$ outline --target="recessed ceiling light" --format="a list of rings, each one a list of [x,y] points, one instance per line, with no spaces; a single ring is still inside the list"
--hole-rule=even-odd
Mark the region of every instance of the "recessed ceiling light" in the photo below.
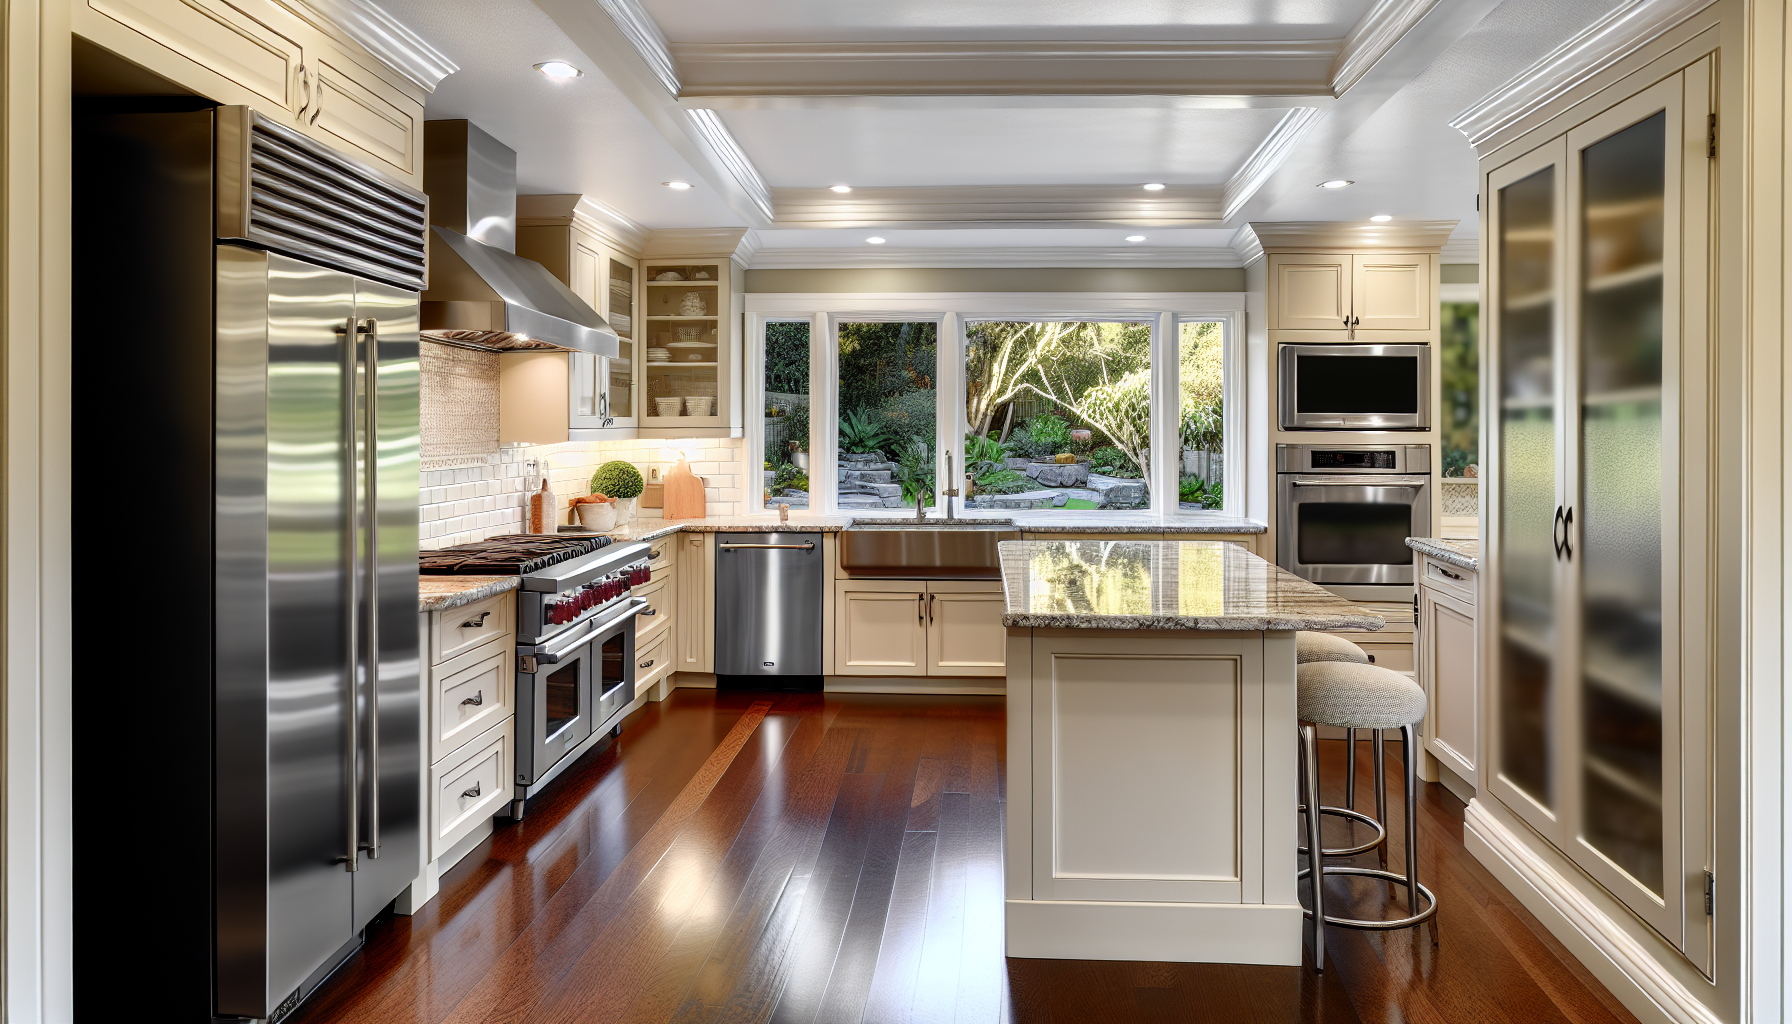
[[[830,187],[830,191],[837,193],[844,194],[852,192],[854,190],[850,185],[839,184]]]
[[[885,244],[886,240],[885,238],[878,236],[871,236],[866,239],[866,242],[870,244],[877,245]]]
[[[1392,218],[1391,215],[1383,214],[1377,214],[1379,215],[1374,215],[1369,218],[1372,222],[1381,223],[1389,222]]]
[[[566,62],[557,60],[534,64],[535,69],[551,79],[560,80],[568,80],[582,77],[583,71]]]
[[[675,190],[688,190],[693,187],[690,183],[679,180],[663,181],[662,186]]]
[[[1135,242],[1133,243],[1141,242],[1146,240],[1146,236],[1142,235],[1128,235],[1125,240],[1129,242]]]
[[[1160,191],[1165,189],[1166,185],[1163,183],[1154,183],[1143,184],[1142,188],[1147,191]]]
[[[1334,179],[1320,183],[1318,187],[1330,189],[1344,188],[1355,183],[1353,180],[1339,179]]]

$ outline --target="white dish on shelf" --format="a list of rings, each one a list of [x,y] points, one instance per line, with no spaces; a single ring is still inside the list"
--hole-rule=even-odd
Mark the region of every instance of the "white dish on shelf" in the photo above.
[[[683,340],[669,343],[663,347],[669,350],[679,349],[700,348],[714,348],[719,347],[717,343],[697,341],[686,341]]]
[[[669,417],[682,415],[683,397],[675,397],[669,398],[661,397],[653,399],[659,417]]]
[[[686,415],[697,416],[714,416],[716,398],[703,396],[686,396],[683,400]]]
[[[659,282],[679,282],[684,280],[683,276],[675,271],[665,271],[654,278],[653,280]]]

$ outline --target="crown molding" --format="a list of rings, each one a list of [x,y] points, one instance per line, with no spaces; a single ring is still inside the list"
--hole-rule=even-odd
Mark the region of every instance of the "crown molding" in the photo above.
[[[698,132],[734,179],[767,219],[774,217],[774,207],[772,193],[750,159],[722,122],[716,111],[709,109],[687,109],[686,114]]]
[[[517,223],[519,227],[546,225],[572,225],[602,242],[636,254],[645,247],[650,232],[646,227],[588,196],[576,194],[528,194],[517,196]]]
[[[1452,239],[1444,243],[1440,252],[1440,262],[1458,264],[1480,264],[1480,247],[1478,238],[1468,238],[1466,239]]]
[[[937,226],[941,227],[1082,225],[1171,227],[1211,225],[1221,219],[1223,192],[1218,186],[1173,186],[1157,193],[1142,193],[1136,184],[1089,186],[994,186],[858,188],[843,197],[823,188],[774,188],[778,227],[849,228],[892,226]]]
[[[668,43],[662,31],[638,0],[598,0],[598,2],[669,94],[676,96],[681,88],[677,66],[671,54]]]
[[[1440,0],[1378,0],[1343,41],[1332,68],[1329,83],[1333,96],[1341,96],[1361,80],[1366,73],[1437,4]]]
[[[753,269],[872,269],[876,268],[967,269],[1008,268],[1235,268],[1242,265],[1233,249],[1214,247],[1109,248],[1099,247],[1054,247],[902,248],[880,247],[875,250],[859,247],[760,248],[748,265]]]
[[[748,268],[753,266],[758,253],[763,249],[763,239],[755,229],[747,229],[733,251],[731,259],[742,268]]]
[[[1455,220],[1392,221],[1385,224],[1325,221],[1255,222],[1248,224],[1264,251],[1288,251],[1441,250],[1459,223]]]
[[[1222,221],[1232,218],[1287,159],[1300,139],[1319,117],[1321,112],[1318,108],[1302,107],[1290,110],[1227,182],[1223,190]]]
[[[428,93],[432,93],[442,79],[459,70],[459,66],[398,20],[368,0],[280,0],[308,21],[331,34],[356,43]]]
[[[1264,256],[1264,248],[1251,224],[1242,224],[1231,240],[1230,249],[1235,255],[1241,265],[1248,266]]]
[[[1711,4],[1715,0],[1627,0],[1456,116],[1449,124],[1466,136],[1478,155],[1484,155],[1512,136],[1520,124],[1574,89]]]
[[[651,230],[641,251],[644,258],[696,256],[725,256],[732,258],[742,243],[748,230],[744,228],[677,228]]]

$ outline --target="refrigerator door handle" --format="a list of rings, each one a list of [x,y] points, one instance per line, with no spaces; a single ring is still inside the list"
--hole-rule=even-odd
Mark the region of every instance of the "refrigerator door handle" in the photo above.
[[[360,321],[358,331],[366,336],[364,366],[365,379],[365,416],[362,423],[365,439],[363,506],[366,511],[366,573],[364,603],[367,613],[366,673],[368,702],[369,789],[368,794],[368,858],[378,859],[380,847],[380,782],[379,674],[380,658],[379,623],[378,470],[377,448],[378,406],[378,319],[368,318]]]
[[[361,390],[358,322],[351,316],[339,330],[343,337],[343,437],[347,471],[344,475],[344,497],[349,525],[347,587],[347,648],[346,659],[348,702],[346,718],[347,838],[346,871],[359,871],[360,837],[360,787],[359,783],[361,594],[360,519],[360,416],[358,408]]]

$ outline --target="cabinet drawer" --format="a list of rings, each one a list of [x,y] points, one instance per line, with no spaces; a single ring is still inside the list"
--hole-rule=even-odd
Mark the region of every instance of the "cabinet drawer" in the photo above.
[[[512,667],[513,649],[511,645],[498,643],[475,649],[432,670],[431,744],[430,761],[434,763],[458,750],[496,723],[513,713],[514,673]]]
[[[431,827],[430,860],[438,858],[481,822],[497,813],[511,799],[514,758],[514,717],[508,717],[477,737],[458,754],[431,768]]]
[[[1477,585],[1477,573],[1455,567],[1426,557],[1422,575],[1423,585],[1448,594],[1471,605],[1475,604]]]
[[[648,602],[635,617],[636,627],[637,649],[641,647],[644,639],[650,636],[656,636],[667,627],[672,617],[672,609],[668,599],[671,595],[667,581],[659,580],[634,589],[633,596],[644,599]]]
[[[670,643],[670,632],[662,630],[655,638],[645,645],[638,644],[636,658],[636,690],[638,696],[650,682],[671,669],[672,655]]]
[[[654,573],[655,579],[659,578],[661,570],[670,568],[674,564],[677,545],[678,534],[672,534],[650,542],[649,567]]]
[[[514,595],[506,593],[465,606],[436,613],[431,632],[431,664],[439,664],[511,631],[511,601]]]

